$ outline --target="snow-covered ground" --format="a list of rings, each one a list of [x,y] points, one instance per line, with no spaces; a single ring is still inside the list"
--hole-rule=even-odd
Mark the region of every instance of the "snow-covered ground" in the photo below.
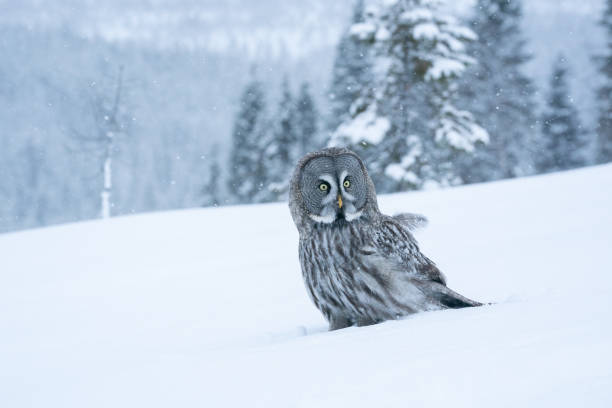
[[[383,212],[417,211],[430,217],[430,226],[416,234],[423,249],[446,273],[450,286],[466,296],[495,304],[479,308],[425,313],[375,326],[327,332],[325,322],[310,302],[303,286],[297,259],[297,235],[285,204],[181,211],[90,222],[0,236],[0,406],[5,407],[306,407],[389,407],[612,406],[612,165],[564,173],[439,191],[381,197]]]

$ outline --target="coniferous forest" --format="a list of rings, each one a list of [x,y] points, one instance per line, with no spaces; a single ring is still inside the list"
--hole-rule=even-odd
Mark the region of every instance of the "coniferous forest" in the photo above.
[[[349,146],[364,159],[380,193],[438,188],[546,173],[612,162],[612,0],[602,0],[593,18],[601,48],[590,50],[590,62],[596,69],[595,87],[589,95],[595,110],[590,116],[574,97],[586,87],[577,87],[574,79],[583,68],[573,60],[573,49],[567,49],[550,59],[545,82],[530,74],[529,62],[536,57],[524,25],[526,0],[476,0],[460,10],[434,0],[376,1],[357,0],[336,3],[320,13],[342,15],[328,51],[303,55],[280,46],[269,54],[235,40],[209,46],[166,44],[157,40],[152,44],[132,38],[120,40],[73,29],[68,24],[40,25],[8,18],[0,19],[0,232],[96,218],[170,209],[279,201],[285,200],[293,166],[303,154],[327,146]]]

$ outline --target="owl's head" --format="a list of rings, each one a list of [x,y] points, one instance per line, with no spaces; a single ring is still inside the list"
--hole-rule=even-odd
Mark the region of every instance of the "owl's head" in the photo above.
[[[332,224],[339,220],[351,222],[373,212],[378,212],[375,193],[373,184],[361,159],[352,151],[342,148],[329,148],[306,155],[300,160],[293,175],[291,184],[290,207],[296,225],[319,223],[326,224]]]

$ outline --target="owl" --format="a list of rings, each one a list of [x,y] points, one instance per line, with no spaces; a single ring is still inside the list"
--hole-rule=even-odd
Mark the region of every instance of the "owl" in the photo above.
[[[432,261],[421,253],[410,230],[423,219],[405,214],[393,217],[382,214],[379,210],[374,186],[361,159],[352,151],[342,148],[329,148],[306,155],[300,160],[291,179],[289,205],[294,222],[299,232],[299,256],[303,278],[310,297],[329,323],[330,331],[351,326],[365,326],[423,311],[478,306],[482,304],[460,295],[447,287],[445,277]]]

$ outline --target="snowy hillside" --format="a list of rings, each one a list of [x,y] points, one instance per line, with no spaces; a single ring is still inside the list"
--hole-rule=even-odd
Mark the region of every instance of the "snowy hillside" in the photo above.
[[[302,407],[387,407],[612,406],[612,169],[610,165],[560,174],[438,191],[381,197],[383,212],[413,211],[428,215],[431,225],[417,234],[424,252],[437,262],[448,278],[450,287],[472,298],[495,304],[479,308],[425,313],[375,326],[327,332],[325,323],[308,298],[301,280],[297,258],[297,235],[285,204],[184,211],[120,218],[107,222],[96,221],[0,236],[0,400],[3,407],[209,407],[221,406]]]

